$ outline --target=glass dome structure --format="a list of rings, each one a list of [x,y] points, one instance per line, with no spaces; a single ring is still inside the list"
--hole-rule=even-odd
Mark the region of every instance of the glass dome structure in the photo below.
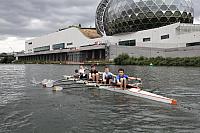
[[[97,8],[96,15],[96,27],[99,34],[104,35],[104,34],[108,35],[112,35],[120,33],[130,32],[134,32],[144,30],[155,28],[156,28],[179,22],[182,23],[193,23],[194,12],[191,0],[102,0]]]

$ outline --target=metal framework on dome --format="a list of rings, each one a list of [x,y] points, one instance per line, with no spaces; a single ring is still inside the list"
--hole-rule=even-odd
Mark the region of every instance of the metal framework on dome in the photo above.
[[[98,6],[96,12],[95,24],[96,26],[97,31],[100,35],[104,35],[105,34],[103,21],[104,19],[104,14],[108,4],[110,1],[111,0],[102,0]]]
[[[98,33],[109,35],[113,35],[115,34],[129,32],[133,32],[150,29],[168,25],[171,24],[179,22],[184,23],[193,23],[194,12],[191,0],[102,0],[97,9],[96,20],[96,25]]]

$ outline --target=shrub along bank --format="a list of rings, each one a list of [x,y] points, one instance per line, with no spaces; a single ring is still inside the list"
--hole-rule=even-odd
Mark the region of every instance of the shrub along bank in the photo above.
[[[7,64],[12,63],[15,59],[16,58],[12,55],[8,55],[5,53],[1,53],[0,56],[0,64]]]
[[[199,68],[200,64],[200,57],[192,57],[178,58],[180,57],[174,58],[168,58],[158,57],[154,58],[138,57],[140,58],[131,57],[127,54],[123,54],[119,55],[116,59],[115,57],[114,62],[116,65],[147,65],[164,66],[198,66]]]

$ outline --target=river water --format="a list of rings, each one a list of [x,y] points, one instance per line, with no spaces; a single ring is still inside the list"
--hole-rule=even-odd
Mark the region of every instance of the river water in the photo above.
[[[86,88],[82,86],[72,85],[67,86],[66,89],[61,92],[52,92],[51,89],[43,88],[35,83],[47,79],[58,79],[62,78],[61,75],[73,73],[74,69],[79,67],[75,65],[0,65],[0,133],[132,133],[136,132],[159,133],[165,132],[190,133],[200,133],[200,68],[190,67],[161,67],[121,66],[130,75],[134,75],[143,79],[143,89],[157,94],[176,99],[178,101],[178,105],[174,106],[151,101],[146,99],[138,98],[131,96],[110,92],[103,90],[98,90],[94,88]],[[110,66],[112,71],[116,73],[116,71],[120,66]],[[103,66],[98,66],[99,70],[103,71]]]

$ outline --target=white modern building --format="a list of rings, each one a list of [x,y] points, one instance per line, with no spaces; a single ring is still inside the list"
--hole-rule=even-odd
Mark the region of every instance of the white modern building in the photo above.
[[[49,51],[63,49],[77,49],[82,46],[89,45],[93,45],[97,43],[100,39],[101,36],[97,34],[96,29],[88,28],[84,28],[72,27],[64,30],[64,29],[44,36],[29,40],[28,39],[25,43],[25,50],[27,54],[45,51]]]
[[[138,47],[161,48],[166,48],[164,49],[183,47],[196,46],[200,45],[200,25],[194,24],[175,23],[170,25],[165,26],[158,28],[134,32],[117,34],[112,36],[105,36],[101,37],[101,36],[97,34],[95,29],[91,29],[87,28],[83,29],[74,27],[63,30],[30,40],[26,41],[26,53],[31,53],[45,51],[49,51],[61,49],[67,49],[73,48],[78,49],[83,46],[92,45],[103,43],[107,43],[107,45],[116,45],[134,47]]]
[[[164,48],[166,49],[171,48],[186,47],[200,45],[199,41],[200,43],[200,25],[192,24],[177,23],[173,24],[165,26],[158,28],[146,30],[135,32],[126,33],[118,34],[108,37],[107,41],[112,45],[116,44],[117,45],[121,45],[128,46],[128,45],[132,46],[141,47],[160,48]]]

